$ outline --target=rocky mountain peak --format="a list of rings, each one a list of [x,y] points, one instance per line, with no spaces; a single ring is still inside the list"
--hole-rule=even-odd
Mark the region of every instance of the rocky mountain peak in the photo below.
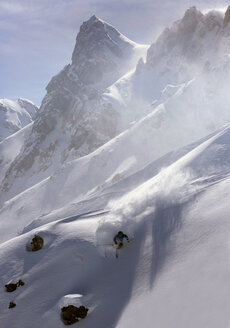
[[[193,6],[191,7],[185,11],[185,13],[183,19],[193,18],[194,19],[200,19],[204,16],[203,15],[195,6]]]
[[[63,83],[65,83],[65,89],[67,90],[71,89],[71,93],[76,95],[81,87],[80,93],[82,94],[82,87],[87,86],[93,86],[93,88],[102,89],[108,86],[134,66],[130,59],[139,59],[143,51],[136,43],[130,40],[120,33],[114,27],[93,15],[90,19],[86,21],[81,25],[80,30],[77,36],[74,50],[72,56],[72,63],[66,66],[59,74],[54,77],[48,85],[47,88],[48,93],[61,88],[63,89]]]
[[[81,34],[90,32],[93,28],[103,28],[104,26],[104,22],[95,15],[92,15],[88,20],[83,22],[80,28],[80,32],[79,33]]]
[[[182,19],[174,23],[171,27],[166,29],[160,36],[155,44],[150,47],[148,52],[147,61],[151,66],[156,65],[163,58],[168,61],[170,57],[174,62],[178,62],[178,57],[183,58],[187,61],[196,63],[198,61],[204,61],[206,56],[212,56],[212,54],[217,53],[219,45],[222,43],[221,38],[223,26],[223,17],[220,13],[213,11],[203,15],[196,7],[190,7],[185,13]],[[229,20],[230,22],[230,15]]]
[[[82,24],[80,28],[80,31],[77,36],[75,48],[72,57],[72,63],[76,68],[77,73],[80,80],[87,84],[95,83],[99,81],[103,80],[103,76],[119,68],[118,65],[121,61],[125,61],[131,54],[135,45],[135,44],[120,33],[112,26],[93,15],[90,19]]]
[[[81,25],[79,33],[78,33],[76,42],[79,43],[79,42],[83,43],[83,41],[87,41],[90,39],[92,42],[92,36],[95,37],[95,35],[97,39],[100,38],[106,37],[105,32],[105,23],[94,15],[90,18],[90,19],[86,21]],[[73,61],[75,57],[73,52],[73,59],[72,57]],[[85,44],[81,44],[81,46],[83,45]]]
[[[105,89],[114,83],[130,70],[134,69],[139,58],[145,54],[147,49],[146,45],[137,44],[127,38],[110,25],[93,15],[90,19],[82,24],[76,39],[76,43],[72,57],[72,62],[64,67],[62,71],[52,78],[46,89],[47,93],[36,116],[30,134],[24,141],[23,150],[12,163],[7,172],[2,185],[4,190],[11,190],[11,177],[18,176],[20,181],[20,176],[25,173],[28,177],[27,184],[23,188],[29,187],[36,181],[45,178],[56,168],[73,159],[89,154],[119,133],[120,126],[119,122],[122,118],[110,103],[105,103],[103,96]],[[13,194],[17,191],[14,187]]]
[[[178,27],[181,31],[182,29],[184,33],[188,33],[191,34],[196,30],[199,25],[203,23],[204,16],[196,7],[192,7],[187,10],[186,11],[183,18],[181,20]]]

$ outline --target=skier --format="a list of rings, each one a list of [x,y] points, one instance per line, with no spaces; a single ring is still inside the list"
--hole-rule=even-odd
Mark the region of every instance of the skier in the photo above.
[[[114,236],[113,240],[116,245],[117,245],[116,252],[116,257],[118,257],[117,252],[117,250],[122,248],[123,247],[123,243],[124,237],[127,241],[128,243],[129,241],[129,240],[128,236],[121,231],[120,231]]]

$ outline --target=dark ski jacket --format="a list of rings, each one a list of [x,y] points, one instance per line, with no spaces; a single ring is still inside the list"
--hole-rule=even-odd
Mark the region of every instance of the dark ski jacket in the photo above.
[[[115,235],[113,239],[113,240],[115,244],[122,243],[124,238],[126,238],[126,239],[129,243],[129,239],[127,235],[125,234],[119,235],[119,233]]]

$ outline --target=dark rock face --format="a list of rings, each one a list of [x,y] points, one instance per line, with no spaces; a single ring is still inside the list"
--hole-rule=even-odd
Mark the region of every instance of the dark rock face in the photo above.
[[[9,305],[9,309],[12,308],[16,307],[16,304],[14,302],[10,302]]]
[[[43,248],[44,242],[43,238],[41,236],[37,235],[35,235],[31,242],[31,248],[32,246],[31,250],[34,251],[32,252],[37,251]]]
[[[80,29],[80,32],[77,37],[76,44],[72,57],[73,64],[77,66],[77,72],[80,79],[84,84],[96,83],[104,78],[103,76],[121,68],[117,65],[116,58],[125,61],[129,54],[131,56],[132,49],[132,45],[121,38],[120,33],[113,27],[99,19],[94,14],[88,21],[83,23]],[[80,61],[81,65],[78,65]]]
[[[15,283],[6,284],[5,287],[7,292],[11,292],[15,291],[18,287],[23,286],[24,286],[25,283],[21,280],[18,281],[18,282],[14,284]]]
[[[73,305],[69,305],[69,306],[64,307],[60,310],[62,311],[61,314],[62,321],[63,321],[65,325],[70,325],[74,323],[79,321],[79,319],[83,319],[87,316],[88,310],[88,309],[83,306],[77,307]]]
[[[18,286],[16,285],[18,284],[11,283],[10,284],[6,284],[5,287],[7,292],[12,292],[16,290]]]
[[[224,27],[225,29],[228,25],[230,21],[230,5],[227,9],[227,10],[224,17],[224,22],[223,25],[224,23]]]
[[[19,280],[18,283],[18,288],[20,286],[24,286],[26,284],[21,280]]]

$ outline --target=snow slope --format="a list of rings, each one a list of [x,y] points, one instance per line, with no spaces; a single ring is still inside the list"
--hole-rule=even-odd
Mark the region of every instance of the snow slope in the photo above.
[[[80,303],[75,294],[82,294],[80,302],[89,308],[89,316],[78,324],[84,327],[135,327],[153,325],[164,327],[205,327],[225,327],[228,319],[228,277],[230,268],[226,259],[229,254],[228,214],[229,210],[228,194],[229,186],[230,127],[229,126],[199,144],[185,155],[117,201],[112,201],[105,209],[59,220],[39,227],[0,245],[0,260],[1,284],[21,278],[27,283],[14,293],[9,295],[1,291],[1,323],[3,328],[17,327],[19,321],[25,328],[31,326],[32,321],[35,328],[42,325],[48,328],[64,326],[60,320],[60,307],[67,302],[65,295],[73,295],[69,302]],[[130,236],[134,236],[134,241],[120,252],[118,260],[114,256],[114,249],[107,247],[107,258],[103,257],[105,249],[102,245],[108,243],[119,228],[126,231]],[[34,234],[39,232],[45,239],[45,248],[38,253],[28,253],[24,247]],[[7,305],[12,299],[17,305],[16,309],[8,310]]]
[[[1,163],[0,254],[0,285],[21,280],[26,284],[10,294],[0,289],[0,321],[3,328],[17,328],[19,323],[24,328],[54,328],[63,327],[60,317],[61,306],[69,304],[84,305],[89,308],[89,315],[76,325],[87,328],[159,327],[185,328],[226,328],[229,324],[229,233],[230,143],[229,78],[230,74],[229,47],[229,8],[225,16],[215,12],[204,15],[194,8],[190,8],[182,19],[166,30],[149,50],[146,61],[140,60],[135,70],[122,72],[106,70],[105,76],[99,72],[101,67],[111,68],[111,60],[123,66],[128,52],[135,53],[138,47],[108,24],[94,16],[81,26],[71,64],[52,80],[46,97],[35,121],[0,143],[0,152],[5,154]],[[132,239],[115,257],[115,248],[111,245],[114,235],[121,229]],[[37,232],[45,239],[44,248],[37,253],[28,252],[25,247]],[[90,134],[77,134],[73,148],[65,148],[77,125]],[[102,135],[112,131],[115,126],[117,130],[106,139]],[[102,124],[92,124],[98,114]],[[93,148],[84,148],[93,137]],[[10,300],[18,305],[8,310]],[[113,117],[104,120],[105,112]],[[86,57],[89,48],[92,56]],[[119,49],[125,53],[119,57]]]
[[[31,131],[33,125],[33,121],[32,123],[26,125],[25,127],[20,129],[20,130],[4,139],[4,140],[0,142],[0,152],[1,156],[0,161],[0,181],[4,180],[5,174],[11,164],[15,159],[22,149],[23,146],[26,139]]]
[[[163,328],[172,327],[225,327],[229,324],[228,310],[229,290],[229,275],[230,269],[228,260],[229,254],[229,178],[224,176],[222,181],[209,188],[205,187],[205,192],[183,206],[159,209],[156,213],[165,224],[175,226],[172,222],[176,221],[176,231],[169,231],[160,224],[161,233],[160,237],[156,235],[156,231],[153,230],[153,238],[162,239],[162,244],[159,250],[159,265],[156,272],[155,262],[151,265],[151,258],[154,253],[155,242],[152,250],[147,248],[143,255],[145,259],[139,265],[137,274],[139,282],[133,291],[132,300],[120,318],[117,327],[133,327],[153,325],[159,326]],[[145,288],[141,286],[147,281]]]
[[[16,101],[5,99],[0,99],[0,141],[1,141],[33,121],[37,112],[38,108],[29,100],[20,98]]]
[[[170,152],[206,136],[226,124],[230,119],[229,105],[226,101],[226,90],[222,87],[215,92],[218,97],[213,97],[214,89],[218,78],[220,87],[225,79],[222,75],[223,70],[222,65],[220,69],[209,73],[209,90],[211,94],[207,93],[207,86],[202,76],[192,81],[182,84],[174,95],[156,108],[149,114],[135,123],[125,131],[115,138],[87,156],[81,158],[67,164],[49,176],[39,180],[39,174],[32,185],[33,180],[25,181],[25,175],[17,176],[17,179],[10,177],[14,188],[6,189],[3,183],[3,188],[4,192],[1,197],[1,202],[9,200],[17,195],[17,205],[20,197],[20,193],[33,185],[33,192],[31,196],[37,200],[44,194],[45,190],[49,193],[50,201],[48,204],[49,210],[46,206],[42,206],[39,215],[43,215],[46,212],[54,209],[51,204],[63,204],[77,199],[80,197],[84,199],[84,194],[92,193],[94,189],[103,187],[125,178],[142,168],[149,163]],[[229,60],[227,65],[225,65],[225,73],[228,74]],[[62,186],[62,191],[56,188],[57,185]],[[73,196],[69,192],[69,190],[74,190]],[[9,206],[6,204],[1,213]],[[28,206],[34,203],[32,198]],[[9,204],[12,208],[13,199]],[[221,116],[219,106],[221,103]],[[3,182],[8,183],[9,178]],[[27,205],[22,207],[26,210]]]

